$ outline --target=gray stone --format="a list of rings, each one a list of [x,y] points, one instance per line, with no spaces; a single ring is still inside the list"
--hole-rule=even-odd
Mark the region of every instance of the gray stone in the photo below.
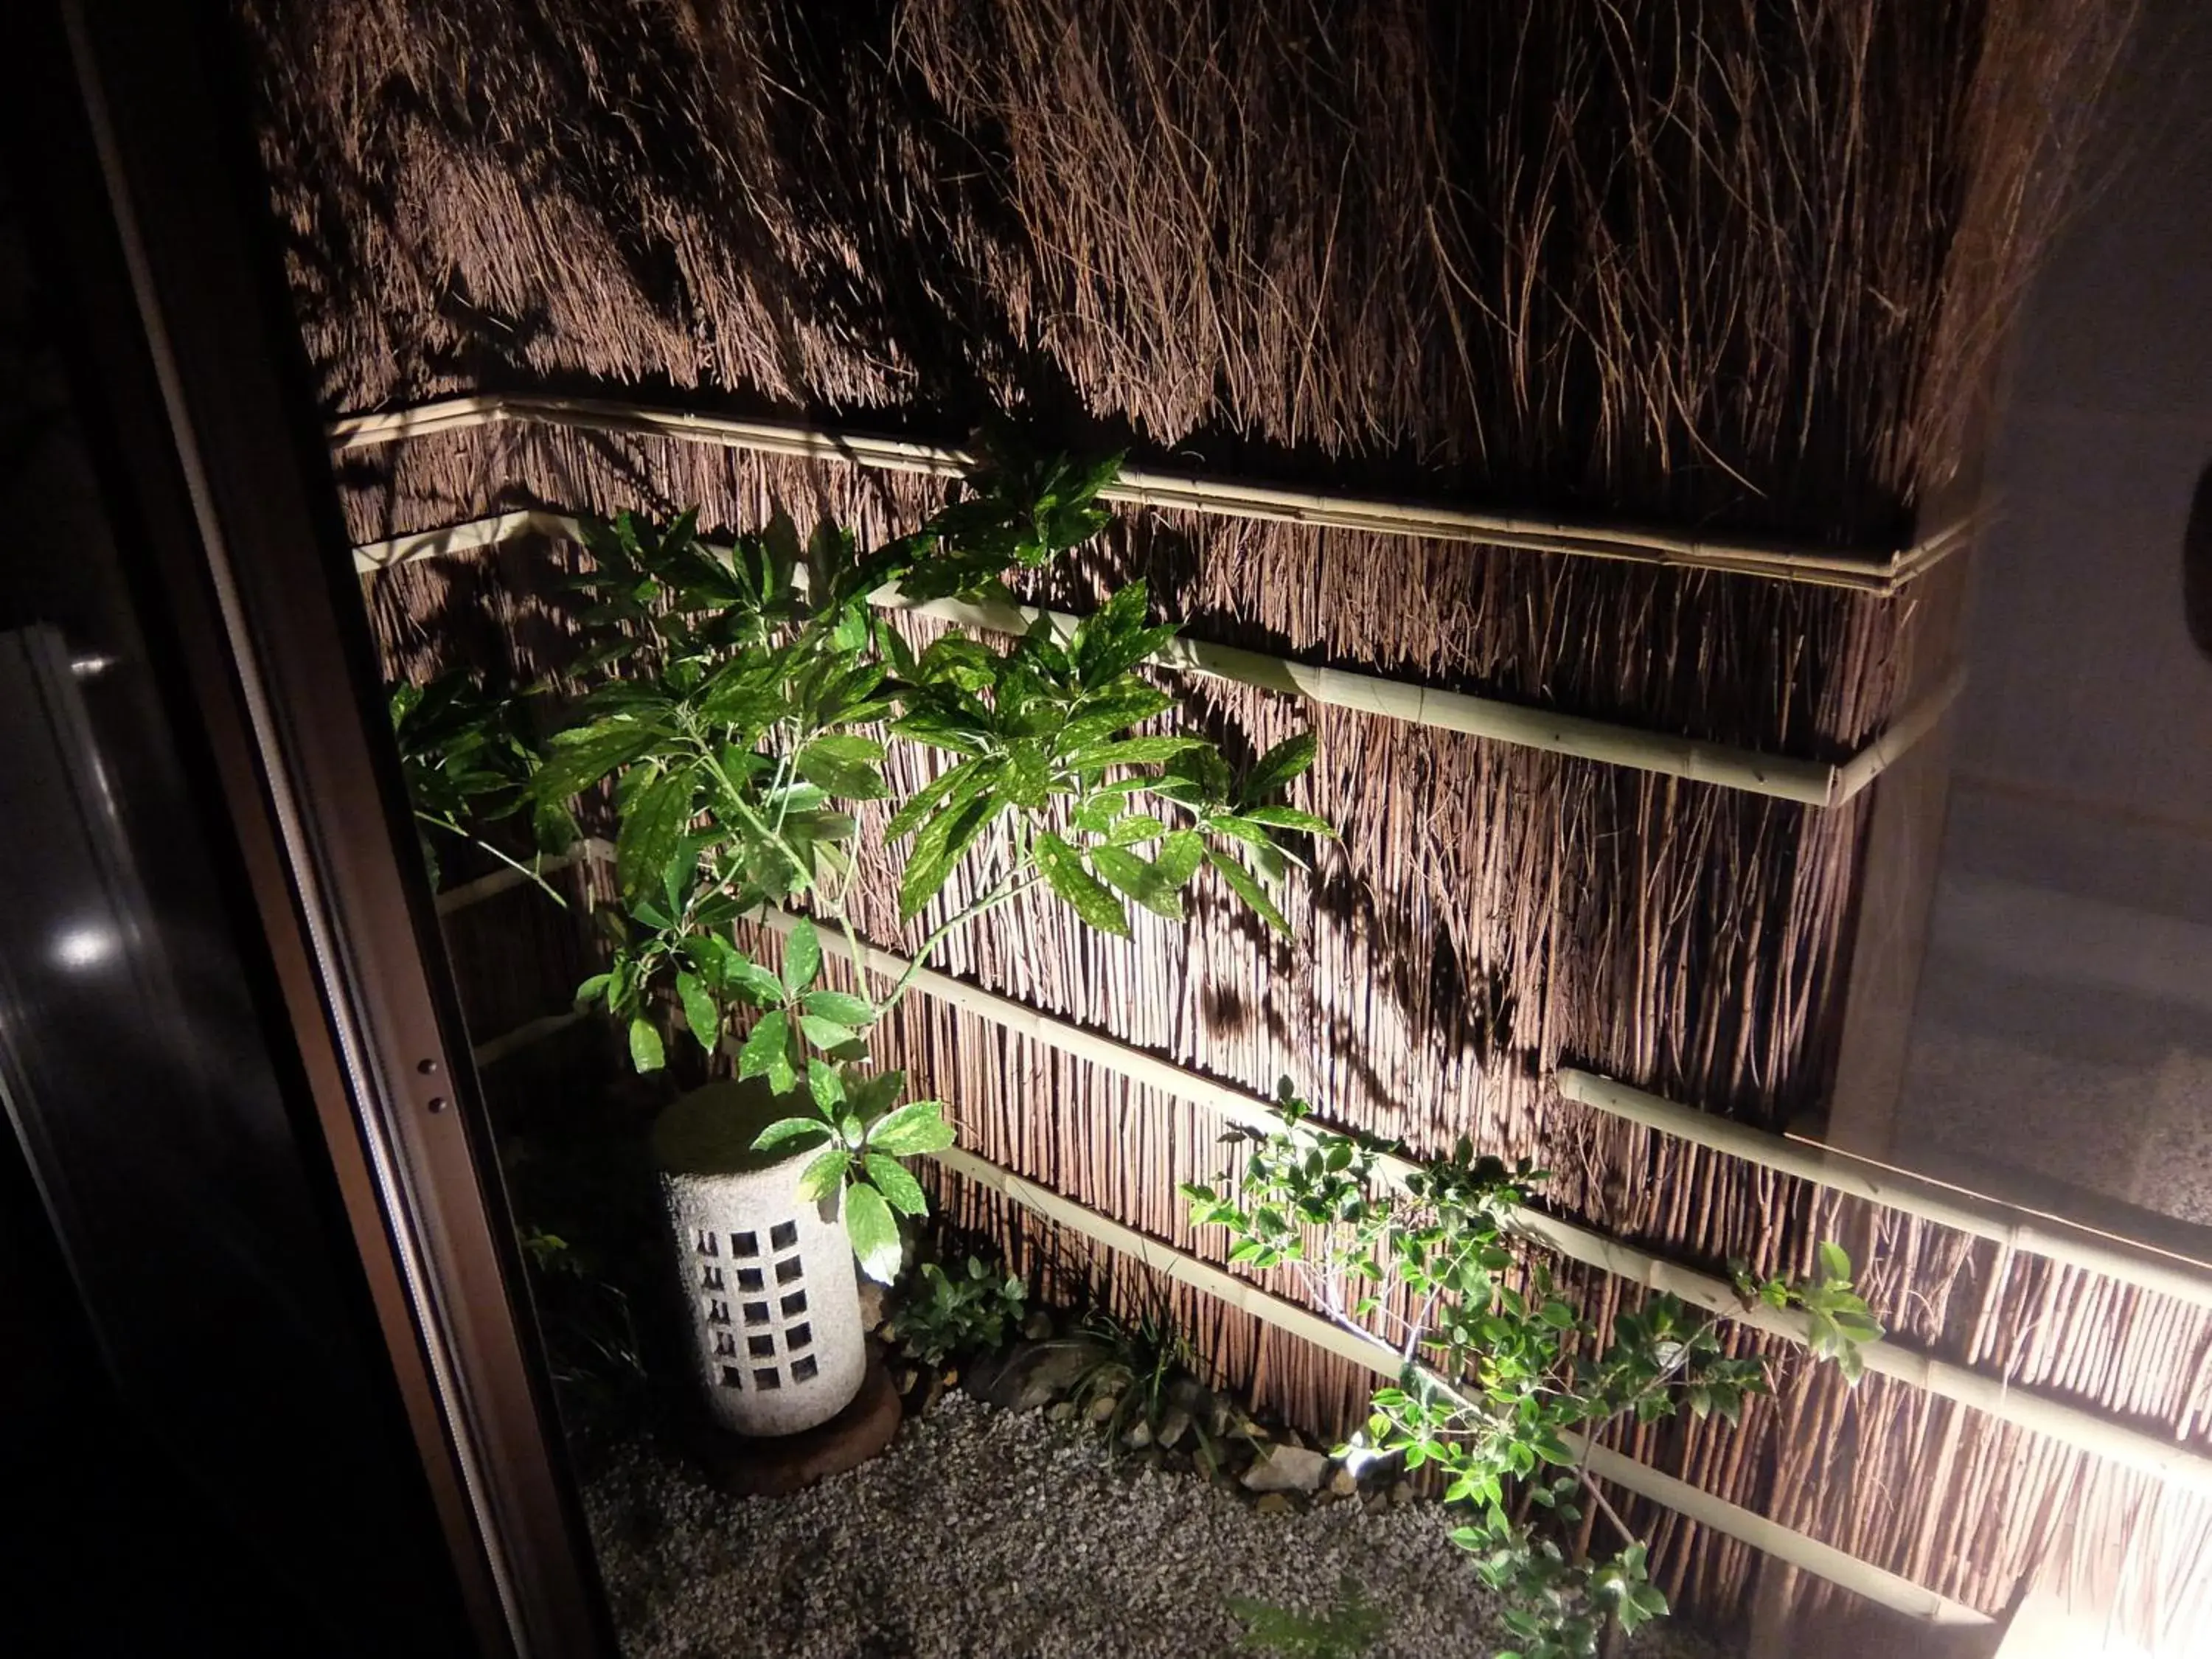
[[[1018,1412],[1038,1409],[1069,1391],[1084,1371],[1104,1355],[1103,1346],[1088,1338],[1073,1337],[1046,1341],[1018,1343],[1001,1358],[981,1362],[969,1372],[964,1385],[968,1392],[992,1405]]]
[[[863,1279],[859,1283],[858,1294],[860,1315],[864,1329],[872,1333],[878,1329],[884,1322],[886,1316],[886,1293],[884,1287],[872,1280]]]
[[[1154,1437],[1151,1425],[1140,1419],[1121,1436],[1121,1443],[1124,1448],[1132,1450],[1141,1449],[1153,1443]]]
[[[1048,1419],[1055,1423],[1066,1423],[1073,1419],[1076,1411],[1073,1403],[1066,1400],[1060,1400],[1049,1407],[1046,1413]]]
[[[1394,1506],[1401,1507],[1408,1506],[1415,1501],[1416,1494],[1410,1482],[1400,1480],[1392,1486],[1389,1492],[1389,1501]]]
[[[1119,1407],[1119,1395],[1102,1395],[1091,1399],[1088,1412],[1089,1419],[1094,1424],[1102,1425],[1110,1420]]]
[[[1330,1479],[1329,1490],[1333,1495],[1340,1498],[1347,1498],[1356,1495],[1359,1489],[1358,1477],[1350,1467],[1340,1465]]]
[[[1031,1311],[1023,1322],[1021,1334],[1024,1339],[1034,1341],[1043,1341],[1050,1339],[1054,1334],[1052,1316],[1048,1310],[1040,1308]]]
[[[1270,1492],[1259,1498],[1254,1507],[1258,1513],[1272,1515],[1293,1513],[1296,1507],[1290,1497],[1282,1492]]]
[[[1164,1447],[1171,1449],[1178,1445],[1192,1426],[1192,1413],[1181,1405],[1170,1405],[1163,1414],[1156,1436],[1158,1443]]]
[[[1245,1473],[1242,1481],[1247,1490],[1261,1493],[1311,1492],[1326,1479],[1330,1462],[1325,1455],[1304,1449],[1279,1444],[1272,1448]]]

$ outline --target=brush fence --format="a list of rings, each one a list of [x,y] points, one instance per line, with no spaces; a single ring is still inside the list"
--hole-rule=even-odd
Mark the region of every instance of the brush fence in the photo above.
[[[1146,1295],[1167,1256],[1220,1270],[1220,1242],[1188,1229],[1175,1183],[1213,1173],[1224,1098],[1261,1100],[1290,1073],[1334,1121],[1433,1148],[1462,1134],[1559,1171],[1540,1226],[1594,1241],[1562,1274],[1600,1328],[1653,1283],[1697,1289],[1728,1259],[1801,1270],[1824,1237],[1850,1249],[1896,1356],[1855,1391],[1805,1364],[1786,1333],[1732,1322],[1730,1346],[1769,1358],[1780,1389],[1743,1421],[1620,1429],[1604,1451],[1650,1533],[1662,1585],[1686,1607],[1725,1618],[1747,1607],[1761,1550],[1807,1570],[1791,1594],[1813,1612],[1850,1589],[1929,1618],[2000,1614],[2026,1578],[2111,1585],[2099,1542],[2115,1526],[2131,1540],[2127,1622],[2147,1631],[2206,1612],[2201,1422],[2212,1401],[2212,1317],[2200,1304],[1926,1218],[1561,1097],[1561,1070],[1616,1080],[1755,1130],[1775,1130],[1820,1103],[1829,1073],[1866,793],[1786,799],[1269,689],[1192,664],[1162,671],[1196,720],[1253,753],[1310,721],[1322,756],[1298,800],[1346,828],[1286,904],[1300,948],[1286,951],[1201,884],[1184,929],[1139,915],[1129,941],[1091,935],[1043,896],[1004,907],[949,943],[933,967],[1020,1018],[991,1018],[953,995],[914,996],[890,1019],[878,1052],[955,1109],[966,1155],[936,1176],[946,1211],[1051,1273],[1075,1272],[1063,1230],[1008,1194],[1053,1194],[1153,1251],[1106,1250],[1098,1266],[1122,1297]],[[1914,606],[1877,592],[1177,508],[1125,513],[1094,549],[1023,596],[1031,605],[1080,615],[1109,583],[1145,576],[1159,611],[1214,647],[1843,771],[1918,725],[1926,650]],[[833,514],[869,537],[913,523],[939,499],[939,479],[684,441],[507,422],[434,431],[382,447],[347,503],[361,544],[404,540],[414,526],[550,511],[698,502],[709,526]],[[389,671],[417,678],[453,665],[556,677],[574,648],[557,576],[581,556],[556,523],[527,517],[363,578]],[[575,919],[494,878],[448,924],[474,1030],[501,1046],[488,1091],[501,1110],[543,1113],[543,1085],[600,1039],[588,1025],[533,1042],[589,967]],[[1324,1432],[1353,1421],[1372,1380],[1361,1368],[1182,1273],[1164,1282],[1212,1364],[1265,1405]],[[864,936],[893,948],[966,900],[959,882],[902,936],[872,808],[855,915]],[[544,963],[515,961],[516,926],[545,937]],[[897,623],[919,644],[943,623],[909,611]],[[563,875],[580,895],[605,879],[588,862]]]

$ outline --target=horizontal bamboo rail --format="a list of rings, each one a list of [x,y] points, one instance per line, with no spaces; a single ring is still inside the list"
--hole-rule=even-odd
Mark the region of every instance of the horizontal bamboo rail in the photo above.
[[[1102,497],[1114,502],[1682,568],[1893,595],[1965,543],[1970,526],[1954,524],[1901,550],[1865,552],[1682,536],[1632,527],[1575,525],[1553,520],[1126,467]],[[732,418],[611,401],[541,396],[489,394],[447,399],[409,409],[340,418],[326,428],[333,450],[343,452],[504,422],[645,435],[805,459],[837,461],[881,470],[957,477],[972,469],[977,458],[959,449],[854,431],[832,430],[783,422]]]
[[[1287,1300],[968,1152],[953,1148],[933,1155],[945,1168],[1113,1251],[1257,1318],[1270,1326],[1381,1375],[1395,1378],[1399,1361],[1374,1345]],[[1993,1622],[1985,1613],[1578,1435],[1565,1437],[1594,1475],[1638,1493],[1775,1558],[1901,1613],[1938,1626],[1986,1626]]]
[[[1850,800],[1930,731],[1960,693],[1965,671],[1956,670],[1929,696],[1840,765],[1778,756],[1356,672],[1310,665],[1258,652],[1177,636],[1150,660],[1162,666],[1301,697],[1310,702],[1516,745],[1831,810]],[[481,550],[528,533],[578,538],[581,527],[573,517],[546,512],[519,512],[356,547],[356,568],[365,573],[411,560]],[[872,603],[975,628],[1020,635],[1042,617],[1065,640],[1081,620],[1068,613],[1026,606],[944,600],[910,605],[891,584],[871,596]]]
[[[2021,1253],[2070,1266],[2202,1307],[2212,1308],[2212,1264],[2080,1224],[2063,1217],[2025,1208],[1795,1137],[1785,1139],[1685,1106],[1596,1073],[1563,1066],[1555,1076],[1563,1097],[1617,1118],[1975,1237],[1992,1240]]]
[[[573,1009],[568,1012],[544,1016],[473,1047],[471,1057],[478,1068],[487,1067],[536,1042],[553,1036],[577,1024],[587,1017],[586,1011]]]

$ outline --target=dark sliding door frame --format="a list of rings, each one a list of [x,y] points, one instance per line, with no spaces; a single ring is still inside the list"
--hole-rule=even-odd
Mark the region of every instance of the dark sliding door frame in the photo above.
[[[21,170],[50,268],[64,273],[75,383],[95,390],[104,489],[143,575],[138,609],[174,654],[193,705],[172,711],[204,733],[297,1061],[310,1134],[319,1131],[350,1243],[482,1653],[548,1659],[612,1652],[612,1639],[559,1437],[455,996],[384,722],[363,611],[293,324],[222,7],[105,7],[76,0],[24,0],[0,35],[17,55]]]

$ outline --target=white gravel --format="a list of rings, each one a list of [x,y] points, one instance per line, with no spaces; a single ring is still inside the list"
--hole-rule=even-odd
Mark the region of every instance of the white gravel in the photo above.
[[[1347,1500],[1302,1514],[1267,1515],[1190,1475],[1110,1467],[1098,1440],[1034,1413],[1012,1414],[953,1394],[903,1431],[893,1449],[865,1467],[788,1498],[749,1499],[724,1496],[667,1456],[644,1447],[620,1455],[586,1492],[602,1568],[629,1659],[1079,1659],[1207,1658],[1231,1650],[1243,1629],[1224,1604],[1236,1595],[1322,1608],[1347,1572],[1396,1618],[1374,1659],[1488,1654],[1493,1604],[1428,1505],[1369,1511]],[[1665,1644],[1669,1653],[1711,1652],[1678,1628]]]

